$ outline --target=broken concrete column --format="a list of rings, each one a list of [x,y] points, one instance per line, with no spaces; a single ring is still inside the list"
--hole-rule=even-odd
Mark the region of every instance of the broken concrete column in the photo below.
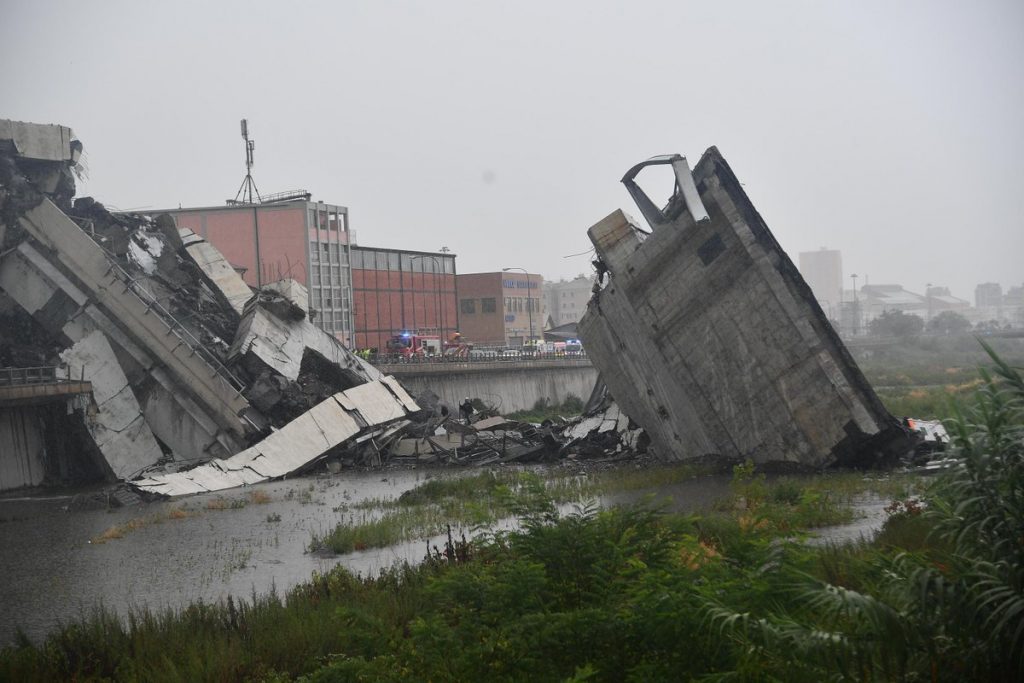
[[[278,317],[297,320],[307,317],[309,312],[308,301],[308,289],[297,281],[291,278],[286,278],[264,285],[261,289],[261,293],[271,292],[283,298],[280,303],[263,300],[263,306],[275,313]]]
[[[129,478],[160,460],[163,454],[148,425],[134,393],[106,337],[100,331],[93,331],[61,354],[61,360],[67,367],[71,377],[82,377],[93,386],[93,406],[86,410],[86,426],[115,477],[119,479]]]
[[[836,464],[872,464],[909,446],[906,433],[884,408],[818,306],[807,285],[762,220],[718,150],[711,147],[696,166],[692,178],[699,197],[677,191],[663,211],[641,200],[654,232],[642,231],[620,210],[593,226],[588,234],[611,281],[593,297],[578,328],[590,356],[620,408],[646,430],[658,455],[670,460],[713,455],[814,468]],[[658,157],[653,163],[669,163],[682,157]],[[623,179],[630,186],[637,167]],[[672,163],[677,173],[686,166]]]

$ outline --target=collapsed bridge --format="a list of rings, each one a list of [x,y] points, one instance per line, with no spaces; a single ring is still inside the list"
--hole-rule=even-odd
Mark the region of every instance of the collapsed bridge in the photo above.
[[[336,447],[375,448],[374,439],[419,408],[401,386],[358,357],[308,319],[303,291],[296,295],[290,283],[275,283],[254,293],[218,251],[188,231],[179,231],[170,218],[111,213],[91,198],[75,198],[75,171],[83,148],[68,127],[0,120],[0,313],[6,318],[2,365],[57,364],[91,386],[88,401],[67,402],[67,414],[75,414],[89,435],[65,456],[92,462],[101,478],[126,480],[158,468],[229,458],[285,430],[306,447],[288,453],[283,466],[262,468],[266,472],[298,468]],[[310,438],[293,423],[300,419],[310,428],[310,411],[333,400],[348,417],[346,429],[323,438]],[[39,439],[6,454],[30,473],[54,453]],[[4,489],[42,483],[33,475],[3,481]],[[208,476],[195,490],[223,487]],[[258,478],[249,467],[248,483]]]
[[[886,411],[718,150],[709,149],[692,172],[683,156],[671,155],[636,165],[623,179],[651,229],[647,230],[618,210],[589,229],[600,279],[579,329],[603,384],[591,392],[590,411],[574,424],[536,427],[489,416],[477,427],[452,424],[449,407],[474,378],[420,377],[420,404],[399,382],[357,356],[312,321],[304,287],[288,279],[251,289],[216,248],[169,217],[112,213],[90,197],[75,198],[75,178],[82,147],[67,127],[0,120],[0,366],[55,366],[84,386],[34,421],[0,404],[0,429],[13,424],[26,435],[5,448],[0,489],[67,480],[90,468],[95,478],[130,481],[135,490],[172,496],[213,491],[295,473],[333,455],[355,464],[381,464],[390,455],[415,461],[502,462],[578,451],[612,455],[649,448],[663,459],[717,458],[807,468],[880,465],[911,449],[913,436]],[[635,184],[636,173],[649,165],[671,167],[677,185],[667,204],[661,209]],[[547,394],[568,390],[564,379]],[[513,392],[522,378],[506,377]]]

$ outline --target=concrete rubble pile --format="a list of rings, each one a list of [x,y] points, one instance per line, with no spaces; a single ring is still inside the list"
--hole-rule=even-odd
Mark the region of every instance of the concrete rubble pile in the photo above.
[[[621,413],[600,381],[581,416],[573,419],[554,418],[535,424],[510,419],[499,414],[496,409],[482,404],[482,409],[467,420],[455,420],[433,392],[427,390],[417,395],[417,400],[428,418],[411,427],[391,445],[385,461],[392,464],[445,464],[465,466],[484,466],[496,464],[549,462],[565,459],[575,459],[602,462],[627,458],[646,452],[648,441],[642,429]]]
[[[134,483],[136,489],[175,495],[223,488],[295,472],[331,454],[356,453],[361,460],[380,459],[380,444],[390,442],[420,408],[395,379],[386,377],[310,321],[304,288],[292,281],[276,283],[254,293],[218,250],[190,231],[177,229],[172,218],[113,213],[91,198],[74,198],[82,146],[67,127],[0,120],[0,350],[2,365],[56,365],[92,384],[92,398],[81,416],[93,441],[82,449],[97,452],[106,478],[125,480],[148,474]],[[206,462],[189,473],[173,471]]]
[[[629,457],[633,455],[646,453],[649,445],[649,439],[643,429],[623,412],[609,393],[604,382],[599,378],[581,416],[568,424],[560,431],[563,440],[560,451],[573,457],[602,458]]]
[[[391,463],[428,464],[434,463],[481,466],[495,464],[536,462],[557,457],[561,443],[557,430],[549,426],[539,426],[508,419],[499,415],[490,415],[465,423],[451,419],[444,421],[440,427],[431,433],[418,436],[407,436],[394,444],[389,454]]]
[[[650,227],[646,229],[618,210],[594,225],[588,233],[596,251],[599,283],[577,329],[619,410],[643,428],[656,455],[669,461],[709,457],[730,460],[752,459],[757,464],[809,469],[833,466],[872,466],[888,462],[912,449],[915,437],[884,408],[823,313],[800,274],[767,227],[718,149],[710,148],[692,171],[680,155],[657,157],[632,168],[622,179]],[[675,191],[665,207],[659,208],[634,181],[638,173],[649,166],[669,166],[675,177]]]

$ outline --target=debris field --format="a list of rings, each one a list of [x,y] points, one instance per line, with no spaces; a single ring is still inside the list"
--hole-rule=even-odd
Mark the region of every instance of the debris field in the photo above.
[[[47,367],[90,384],[91,394],[59,398],[65,414],[81,428],[62,460],[52,447],[0,469],[0,489],[52,481],[72,458],[85,459],[102,479],[127,482],[138,493],[173,496],[225,489],[321,467],[378,466],[388,463],[492,464],[572,457],[618,458],[649,449],[661,459],[718,458],[814,468],[836,465],[870,466],[886,463],[913,447],[912,434],[887,413],[716,148],[709,149],[691,173],[685,159],[675,154],[639,164],[623,179],[651,229],[647,230],[618,210],[590,229],[600,281],[578,329],[602,378],[580,419],[535,425],[512,421],[486,409],[461,421],[429,391],[415,397],[315,324],[305,288],[295,280],[279,280],[254,291],[215,247],[188,229],[179,230],[171,217],[112,212],[91,197],[74,197],[83,147],[68,127],[0,120],[0,367]],[[649,165],[668,165],[676,175],[676,191],[663,209],[656,206],[633,181],[638,171]],[[29,410],[0,402],[0,411]]]

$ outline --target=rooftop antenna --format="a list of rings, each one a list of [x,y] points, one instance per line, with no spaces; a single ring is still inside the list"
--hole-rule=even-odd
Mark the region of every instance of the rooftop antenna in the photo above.
[[[254,141],[249,138],[247,119],[241,119],[241,134],[245,142],[246,156],[246,167],[247,173],[232,203],[253,203],[254,194],[257,202],[262,202],[261,198],[251,173],[251,169],[254,164]]]

